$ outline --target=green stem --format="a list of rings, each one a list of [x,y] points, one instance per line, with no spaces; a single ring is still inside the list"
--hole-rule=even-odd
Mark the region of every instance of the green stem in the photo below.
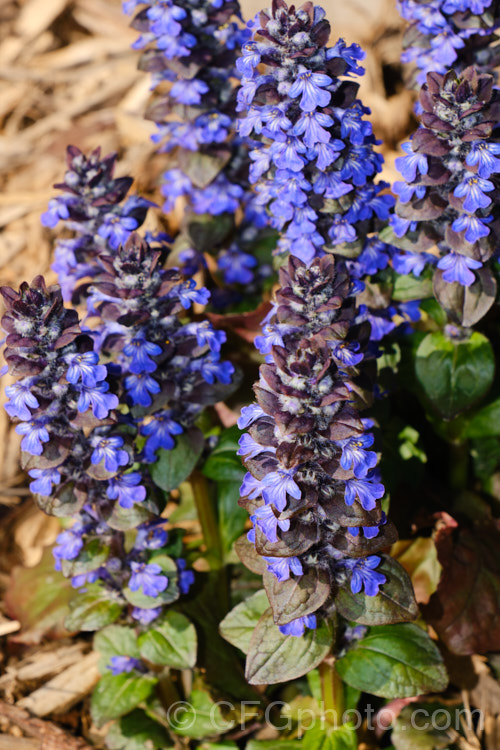
[[[344,701],[344,687],[342,681],[335,668],[335,660],[332,656],[323,661],[319,667],[322,696],[325,717],[327,721],[337,727],[342,726],[342,718],[345,710]]]
[[[223,566],[223,548],[220,533],[217,515],[216,504],[210,494],[207,480],[200,472],[194,471],[191,477],[191,484],[194,496],[198,517],[201,527],[207,551],[207,559],[210,563],[212,569],[217,570]]]
[[[450,484],[452,489],[460,491],[467,487],[468,479],[469,451],[468,441],[462,442],[454,442],[450,444]]]

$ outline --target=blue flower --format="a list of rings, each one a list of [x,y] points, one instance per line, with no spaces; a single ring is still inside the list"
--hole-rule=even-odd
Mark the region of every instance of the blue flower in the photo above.
[[[454,189],[453,194],[457,197],[464,198],[463,205],[464,211],[473,212],[480,208],[484,208],[491,204],[492,199],[483,193],[494,190],[494,185],[491,181],[478,177],[472,176],[464,180]]]
[[[143,337],[137,336],[124,346],[123,352],[126,356],[131,358],[129,365],[130,371],[135,374],[150,373],[157,369],[157,363],[153,361],[150,357],[162,354],[162,348],[158,345],[148,341]]]
[[[41,221],[42,225],[51,228],[55,227],[60,220],[65,220],[69,218],[69,211],[68,207],[75,199],[71,200],[67,198],[55,198],[49,200],[48,210],[41,214]]]
[[[156,394],[161,391],[161,387],[155,379],[146,373],[140,373],[127,376],[124,382],[126,390],[134,405],[139,405],[145,407],[150,406],[152,402],[151,394]]]
[[[328,234],[332,241],[332,245],[354,242],[357,236],[355,228],[351,225],[347,219],[339,215],[331,216],[331,226],[328,232]]]
[[[254,273],[250,270],[258,265],[255,257],[243,252],[234,246],[219,254],[217,261],[219,269],[224,272],[224,279],[227,284],[249,284],[254,278]]]
[[[242,52],[241,57],[238,58],[236,62],[236,66],[238,70],[243,76],[250,77],[252,76],[254,68],[256,68],[260,62],[261,56],[258,50],[257,45],[253,42],[249,42],[242,47]]]
[[[26,381],[20,381],[12,385],[5,388],[5,394],[9,397],[9,401],[5,403],[5,409],[11,418],[18,418],[24,421],[31,420],[31,413],[28,407],[34,409],[40,406],[36,397],[32,394],[30,389],[33,385],[33,381],[24,380]]]
[[[333,356],[347,366],[355,366],[363,360],[364,354],[359,351],[361,345],[357,342],[348,343],[344,342],[337,343],[339,342],[329,342],[332,349]]]
[[[192,366],[199,370],[204,380],[210,384],[214,384],[216,379],[225,384],[230,384],[235,370],[233,365],[228,361],[219,361],[218,354],[210,353],[208,356],[197,360],[196,359]]]
[[[312,147],[318,143],[328,143],[331,139],[331,135],[326,128],[334,125],[334,120],[328,115],[322,112],[317,112],[309,111],[302,114],[290,131],[291,134],[297,136],[303,135],[303,141],[307,147]]]
[[[374,435],[366,434],[356,438],[350,438],[346,440],[339,441],[342,451],[340,462],[341,467],[345,470],[352,469],[356,478],[364,478],[370,469],[374,468],[377,462],[377,454],[373,451],[368,451],[364,450],[374,444]]]
[[[306,628],[312,629],[316,629],[317,625],[316,615],[312,614],[295,619],[285,625],[279,626],[280,632],[285,635],[290,635],[298,637],[303,636]]]
[[[427,155],[413,152],[411,142],[403,143],[401,147],[407,155],[403,157],[396,158],[395,163],[397,169],[403,176],[407,182],[412,182],[416,179],[417,173],[424,174],[428,174],[428,166]]]
[[[195,582],[195,575],[193,571],[186,569],[186,561],[181,558],[177,558],[178,578],[178,585],[181,592],[184,595],[188,593],[190,588]]]
[[[379,592],[379,587],[385,583],[387,579],[385,575],[375,571],[381,561],[381,557],[374,555],[365,558],[344,560],[342,564],[352,572],[351,585],[351,589],[354,594],[360,593],[364,585],[364,591],[367,596],[376,596]]]
[[[165,519],[159,519],[153,521],[144,523],[138,526],[137,535],[134,544],[134,550],[155,549],[159,549],[166,546],[168,539],[168,534],[165,528]]]
[[[98,419],[105,419],[111,410],[115,409],[119,406],[119,401],[116,395],[108,393],[109,389],[109,384],[104,381],[99,383],[94,387],[89,387],[82,385],[80,388],[80,393],[77,404],[77,408],[80,413],[84,413],[92,406],[93,415]]]
[[[91,388],[95,387],[98,382],[106,379],[107,375],[107,368],[103,365],[98,365],[99,357],[98,352],[90,351],[85,353],[70,355],[68,358],[69,365],[66,377],[69,383],[76,385],[80,379],[83,385]]]
[[[483,141],[479,141],[471,144],[471,149],[466,158],[466,163],[471,166],[477,165],[477,173],[480,178],[488,178],[491,174],[500,172],[500,159],[496,158],[496,155],[500,154],[500,143],[491,143]]]
[[[457,58],[457,54],[456,50],[465,47],[465,43],[463,39],[452,31],[451,29],[445,29],[431,38],[430,43],[431,47],[438,50],[441,63],[448,67],[452,67]]]
[[[253,458],[263,452],[270,452],[275,453],[276,449],[272,446],[266,446],[258,443],[247,433],[245,433],[240,438],[238,442],[239,446],[240,446],[236,454],[248,458]]]
[[[398,195],[401,203],[408,203],[414,195],[419,199],[425,197],[427,187],[423,185],[410,185],[402,181],[394,181],[392,188],[393,192]]]
[[[273,162],[279,169],[290,170],[293,172],[301,172],[306,164],[304,157],[300,155],[306,152],[306,147],[300,139],[294,136],[281,133],[275,133],[274,140],[269,150],[269,154]]]
[[[110,663],[107,667],[111,672],[115,676],[126,673],[130,673],[135,670],[143,671],[144,666],[140,660],[129,656],[122,655],[118,656],[111,656]]]
[[[291,470],[280,469],[276,471],[267,473],[265,477],[261,480],[262,491],[262,495],[266,504],[273,504],[279,512],[284,510],[287,504],[287,493],[296,499],[301,499],[301,491],[293,478],[295,471]]]
[[[124,443],[123,438],[116,436],[102,437],[96,436],[90,440],[94,448],[91,458],[91,464],[98,464],[104,460],[105,469],[110,472],[118,472],[120,466],[126,466],[129,462],[129,457],[127,452],[121,449]]]
[[[241,414],[237,422],[237,426],[241,429],[245,429],[257,419],[263,416],[267,416],[259,404],[253,403],[252,405],[246,406],[241,409]]]
[[[162,574],[162,569],[158,564],[154,563],[147,564],[143,563],[131,562],[130,566],[132,571],[132,574],[129,580],[129,587],[131,591],[135,592],[142,588],[144,595],[152,597],[156,597],[166,589],[168,585],[168,578]]]
[[[153,621],[159,617],[162,612],[162,607],[147,609],[140,608],[138,607],[134,607],[131,612],[131,615],[133,619],[139,622],[143,625],[150,625]]]
[[[490,222],[493,217],[488,217],[481,220],[474,215],[468,214],[461,214],[453,223],[451,227],[457,233],[465,230],[465,238],[467,242],[474,243],[480,239],[489,235],[490,229],[486,226],[484,222]]]
[[[141,485],[142,477],[139,472],[123,473],[121,472],[109,480],[106,492],[108,498],[115,500],[118,499],[118,504],[122,507],[128,509],[132,508],[134,504],[145,500],[146,496],[146,491],[145,487]]]
[[[57,546],[53,550],[53,554],[57,561],[63,560],[72,560],[78,557],[79,554],[83,547],[83,541],[80,534],[74,530],[70,529],[63,532],[57,536]]]
[[[392,259],[392,264],[395,271],[400,274],[405,275],[412,273],[417,277],[419,277],[426,266],[436,262],[436,257],[426,253],[409,253],[396,253]]]
[[[168,450],[174,449],[175,443],[172,435],[180,435],[183,431],[183,427],[172,419],[169,411],[163,411],[155,414],[150,420],[141,427],[141,434],[148,437],[145,447],[145,456],[147,461],[152,462],[156,461],[156,451],[160,448]]]
[[[299,105],[302,110],[308,112],[312,112],[318,107],[325,107],[329,104],[331,97],[331,93],[323,89],[332,84],[333,80],[325,74],[321,73],[316,73],[306,69],[301,66],[302,70],[288,92],[289,97],[294,98],[302,95]]]
[[[376,506],[376,500],[381,499],[385,491],[383,484],[365,479],[351,479],[346,481],[345,486],[345,491],[344,495],[345,503],[349,506],[353,505],[355,499],[357,498],[365,511],[373,510]]]
[[[278,540],[277,533],[278,526],[283,531],[288,531],[290,527],[290,520],[286,519],[282,520],[277,518],[273,510],[271,505],[263,505],[256,509],[255,513],[249,518],[255,525],[259,527],[269,541],[275,544]]]
[[[223,331],[213,329],[209,321],[203,321],[193,325],[198,345],[201,347],[208,345],[211,351],[216,352],[220,352],[222,344],[225,343],[227,337],[225,332]]]
[[[170,96],[180,103],[187,105],[195,105],[200,103],[202,95],[203,95],[209,91],[209,87],[207,83],[198,79],[194,78],[190,80],[183,79],[176,82],[170,91]]]
[[[443,279],[450,283],[457,282],[463,286],[469,286],[475,282],[475,276],[470,269],[476,270],[482,267],[482,263],[464,255],[450,252],[441,258],[436,266],[440,269],[444,270]]]
[[[178,297],[184,309],[189,309],[193,303],[197,303],[203,305],[207,304],[210,297],[209,291],[205,288],[196,288],[195,280],[191,279],[175,287],[173,291]]]
[[[39,494],[43,496],[50,496],[52,492],[52,486],[60,484],[61,478],[60,472],[56,469],[31,469],[28,473],[35,481],[30,482],[30,488],[31,492]]]
[[[24,436],[21,442],[21,448],[32,455],[41,455],[43,452],[43,444],[50,440],[49,434],[43,422],[36,420],[31,420],[31,421],[18,424],[15,429],[18,434],[24,435]]]
[[[267,565],[267,569],[281,582],[289,579],[292,573],[297,576],[301,576],[303,573],[302,565],[298,557],[285,557],[281,558],[273,557],[263,557]]]
[[[138,227],[138,222],[133,216],[123,216],[119,214],[111,214],[111,213],[101,218],[101,223],[97,232],[103,239],[107,239],[110,246],[115,251],[120,245],[124,244],[130,235],[130,233]]]

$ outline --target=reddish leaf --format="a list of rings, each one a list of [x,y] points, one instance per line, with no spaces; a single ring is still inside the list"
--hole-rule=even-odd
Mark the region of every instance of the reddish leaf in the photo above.
[[[500,558],[497,553],[500,548],[500,530],[492,523],[479,524],[473,529],[457,529],[451,524],[439,530],[435,539],[439,561],[443,568],[437,591],[432,595],[429,604],[423,608],[426,619],[434,628],[449,649],[458,654],[483,653],[500,650]]]

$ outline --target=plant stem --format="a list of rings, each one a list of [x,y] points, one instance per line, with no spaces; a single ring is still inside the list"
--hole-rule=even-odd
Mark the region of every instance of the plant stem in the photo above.
[[[454,442],[450,444],[450,486],[455,490],[464,490],[467,486],[468,476],[469,450],[468,441],[462,442]]]
[[[330,657],[321,663],[319,667],[323,704],[325,717],[327,721],[337,727],[342,725],[342,718],[344,711],[344,687],[342,681],[335,668],[335,657]]]
[[[223,565],[223,550],[217,515],[216,505],[213,498],[210,495],[207,479],[198,471],[194,471],[190,479],[195,501],[199,521],[201,526],[207,552],[207,557],[213,570],[220,569]]]

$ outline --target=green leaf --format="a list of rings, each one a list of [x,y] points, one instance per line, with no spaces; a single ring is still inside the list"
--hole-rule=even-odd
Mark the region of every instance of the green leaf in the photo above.
[[[176,437],[176,446],[171,450],[158,449],[158,460],[150,465],[150,474],[155,484],[163,490],[167,492],[177,488],[181,482],[188,478],[196,465],[204,446],[204,436],[198,428],[191,428],[190,430]]]
[[[160,553],[156,555],[152,555],[149,562],[159,565],[163,574],[167,576],[168,580],[168,587],[156,597],[147,596],[142,592],[142,588],[134,592],[128,586],[122,591],[125,597],[133,606],[147,609],[151,609],[161,605],[169,604],[179,598],[179,591],[177,583],[178,577],[178,573],[176,561],[166,555]]]
[[[238,505],[240,494],[241,481],[219,481],[217,488],[217,502],[219,521],[219,526],[225,554],[228,554],[234,543],[240,536],[243,532],[248,518],[248,514],[246,510]]]
[[[362,592],[354,595],[347,586],[340,589],[335,600],[335,603],[340,614],[348,620],[352,620],[362,625],[381,625],[414,620],[418,614],[418,608],[416,603],[410,578],[402,566],[390,557],[382,556],[382,561],[377,570],[385,575],[387,579],[386,583],[382,585],[377,596],[368,596]]]
[[[238,441],[241,435],[241,431],[235,426],[234,426],[223,431],[218,443],[203,466],[202,473],[207,477],[216,481],[237,481],[241,483],[245,472],[241,459],[237,454],[239,447]]]
[[[255,629],[251,639],[246,664],[246,677],[249,683],[258,685],[271,684],[288,681],[304,675],[319,664],[329,651],[332,641],[332,632],[326,623],[321,623],[316,630],[307,630],[302,637],[281,634],[278,626],[274,624],[272,611],[270,607],[261,617]]]
[[[76,559],[72,560],[62,560],[62,572],[65,577],[70,577],[84,574],[88,572],[93,571],[100,567],[108,560],[110,550],[108,545],[103,545],[101,541],[96,538],[86,543],[79,553]]]
[[[405,275],[400,275],[396,274],[394,282],[393,295],[394,300],[403,302],[413,300],[421,300],[432,296],[433,292],[432,279],[422,278],[416,278],[413,274]]]
[[[245,750],[300,750],[301,746],[301,741],[297,740],[281,740],[277,739],[275,740],[251,740],[245,745]]]
[[[154,624],[153,628],[140,635],[138,641],[140,655],[145,659],[155,665],[171,667],[175,669],[186,669],[195,667],[197,651],[197,638],[195,628],[185,616],[175,611],[168,611],[160,622]]]
[[[164,728],[145,714],[142,710],[137,709],[122,717],[112,725],[106,736],[106,747],[110,750],[162,750],[172,746],[167,733]]]
[[[367,636],[355,643],[346,655],[336,661],[336,669],[343,680],[351,686],[375,695],[387,698],[401,698],[410,697],[430,692],[439,692],[445,689],[448,683],[446,671],[439,651],[426,632],[413,623],[371,627]]]
[[[480,438],[500,436],[500,399],[497,399],[476,412],[469,422],[465,432],[466,437],[473,438]]]
[[[139,659],[140,655],[137,643],[137,638],[134,630],[128,627],[115,625],[110,625],[94,636],[94,650],[98,651],[101,656],[99,663],[99,669],[102,674],[110,674],[107,668],[110,663],[111,657],[124,655]]]
[[[345,724],[336,728],[330,728],[323,722],[316,722],[311,728],[306,731],[302,740],[302,750],[357,750],[358,744],[356,731],[352,724]]]
[[[220,735],[233,727],[235,722],[224,720],[219,706],[213,702],[209,694],[201,690],[193,690],[188,703],[183,704],[183,707],[174,712],[170,712],[170,722],[173,731],[179,735],[196,739]]]
[[[478,332],[474,332],[468,339],[457,341],[448,338],[441,332],[427,334],[417,349],[415,366],[417,378],[427,398],[435,409],[444,417],[449,419],[469,408],[485,394],[493,382],[495,367],[495,357],[489,340]]]
[[[248,653],[253,632],[261,616],[269,608],[269,603],[265,590],[260,590],[232,609],[221,622],[219,628],[220,632],[224,639],[241,650],[246,654]]]
[[[114,601],[107,590],[103,589],[99,584],[91,584],[86,587],[87,591],[79,596],[70,606],[70,612],[66,619],[65,624],[69,630],[92,631],[98,630],[116,621],[120,615],[123,609],[123,604],[118,601]]]
[[[118,718],[130,712],[149,697],[158,679],[150,675],[140,675],[136,673],[115,675],[107,674],[102,677],[94,691],[91,698],[91,717],[99,728],[109,720]]]

